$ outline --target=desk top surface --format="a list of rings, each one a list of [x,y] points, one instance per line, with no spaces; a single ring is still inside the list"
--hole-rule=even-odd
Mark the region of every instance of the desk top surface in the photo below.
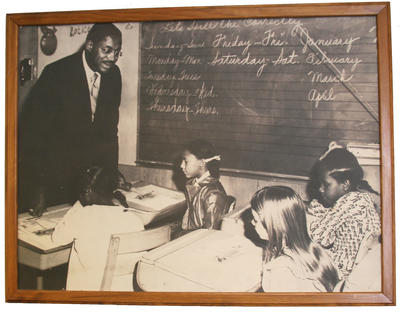
[[[138,269],[138,278],[146,284],[149,279],[151,280],[155,269],[159,269],[163,273],[157,277],[160,282],[156,284],[156,288],[143,288],[147,291],[170,291],[175,289],[176,284],[167,284],[168,274],[175,275],[183,279],[191,281],[213,290],[224,291],[245,291],[257,289],[260,285],[262,265],[262,249],[256,246],[249,240],[242,235],[230,234],[222,231],[199,229],[153,250],[145,254],[141,260],[140,265],[146,264],[152,267],[147,274],[141,275],[141,269]],[[161,279],[165,276],[165,280]]]
[[[60,250],[70,246],[54,247],[51,238],[51,231],[63,217],[72,206],[69,204],[63,204],[49,208],[41,217],[33,217],[28,213],[19,214],[18,219],[18,241],[20,245],[30,248],[42,253],[48,253]],[[132,192],[124,193],[131,199],[140,194],[146,191],[152,192],[151,197],[138,199],[139,203],[145,204],[153,201],[157,203],[158,199],[162,205],[161,213],[154,210],[146,210],[130,207],[129,209],[137,214],[146,225],[157,219],[161,215],[171,215],[175,209],[179,209],[185,202],[185,198],[183,193],[170,189],[163,188],[156,185],[152,185],[142,182],[133,188]],[[165,207],[168,203],[171,204],[172,208]],[[163,195],[162,200],[158,195]]]
[[[33,217],[28,213],[23,213],[18,216],[18,237],[19,243],[25,246],[36,248],[38,250],[45,253],[55,251],[61,247],[54,247],[54,246],[51,240],[51,232],[46,234],[45,232],[53,229],[71,207],[72,206],[68,204],[61,205],[49,208],[47,212],[40,217]]]

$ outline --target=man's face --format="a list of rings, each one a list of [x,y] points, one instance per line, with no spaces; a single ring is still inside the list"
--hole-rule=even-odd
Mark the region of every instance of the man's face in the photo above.
[[[88,63],[93,70],[101,73],[105,73],[109,71],[113,67],[117,61],[120,55],[121,49],[121,42],[118,40],[107,35],[104,39],[97,43],[90,41],[86,44],[87,59]]]

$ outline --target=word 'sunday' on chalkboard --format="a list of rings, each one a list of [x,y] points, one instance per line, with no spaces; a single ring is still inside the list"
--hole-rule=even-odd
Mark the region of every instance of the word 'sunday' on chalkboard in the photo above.
[[[222,167],[229,169],[270,172],[297,175],[308,175],[311,166],[332,140],[348,143],[379,143],[379,117],[376,30],[376,17],[325,17],[321,18],[297,18],[151,22],[141,23],[139,107],[140,111],[138,155],[138,161],[173,163],[185,143],[196,138],[204,138],[213,143],[222,157]]]

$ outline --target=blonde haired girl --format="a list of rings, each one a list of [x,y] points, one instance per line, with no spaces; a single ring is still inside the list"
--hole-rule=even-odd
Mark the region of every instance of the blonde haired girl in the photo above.
[[[267,292],[331,292],[339,281],[338,272],[331,262],[329,257],[320,246],[312,242],[307,232],[306,217],[306,206],[298,195],[291,188],[283,186],[270,186],[257,191],[252,198],[251,204],[255,228],[261,238],[265,240],[265,263],[263,271],[262,284],[263,290]]]

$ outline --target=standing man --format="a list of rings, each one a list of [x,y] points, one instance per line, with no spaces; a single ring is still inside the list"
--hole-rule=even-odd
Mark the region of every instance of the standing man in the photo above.
[[[82,49],[73,54],[46,66],[26,101],[22,111],[19,123],[19,208],[32,208],[34,214],[40,216],[47,206],[73,201],[76,197],[77,180],[82,171],[94,165],[112,168],[117,172],[118,168],[118,131],[119,109],[121,97],[121,73],[116,63],[121,53],[122,38],[121,31],[111,23],[95,24],[89,31]]]

